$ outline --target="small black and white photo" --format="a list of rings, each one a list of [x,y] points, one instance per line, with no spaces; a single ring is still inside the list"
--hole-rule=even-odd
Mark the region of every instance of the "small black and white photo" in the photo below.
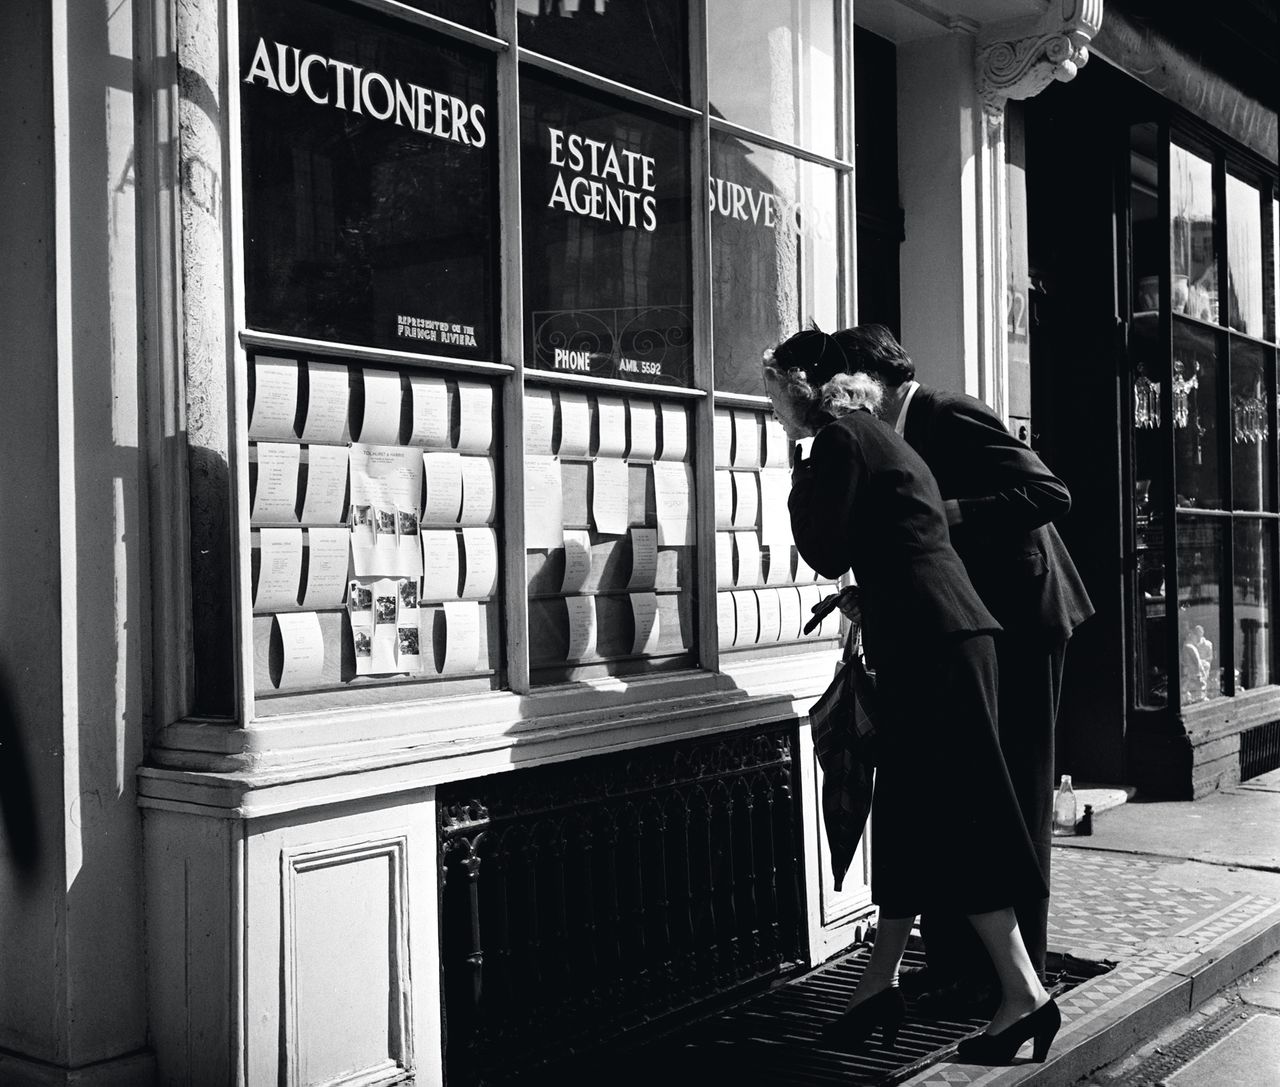
[[[401,656],[407,655],[414,656],[419,655],[419,629],[415,626],[402,626],[397,629],[398,645],[398,651]]]
[[[398,510],[397,515],[399,534],[403,536],[415,536],[419,534],[419,516],[417,512],[412,510]]]
[[[400,579],[398,586],[399,601],[401,609],[416,609],[419,605],[418,583],[417,579]]]
[[[348,590],[348,609],[353,612],[366,611],[372,609],[373,592],[371,587],[363,584],[357,580],[350,580]]]
[[[378,625],[395,623],[397,615],[397,599],[395,595],[377,595],[375,599],[375,621]]]
[[[358,657],[368,657],[372,655],[372,636],[368,631],[356,628],[353,632],[353,640],[355,655]]]

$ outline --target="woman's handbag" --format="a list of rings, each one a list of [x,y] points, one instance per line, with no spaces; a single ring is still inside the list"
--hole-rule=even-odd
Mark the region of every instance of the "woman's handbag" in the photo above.
[[[877,714],[874,676],[866,667],[858,628],[852,628],[846,642],[842,664],[827,689],[810,710],[809,719],[816,754],[823,773],[821,793],[823,815],[831,856],[835,888],[838,892],[862,836],[872,803],[873,771],[877,756]]]

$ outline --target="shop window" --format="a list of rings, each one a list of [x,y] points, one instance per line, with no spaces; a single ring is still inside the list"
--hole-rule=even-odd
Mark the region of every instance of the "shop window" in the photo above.
[[[1135,702],[1138,707],[1192,706],[1275,683],[1276,562],[1280,560],[1280,518],[1277,514],[1276,346],[1263,335],[1275,332],[1274,270],[1265,264],[1266,216],[1276,178],[1224,148],[1180,142],[1178,131],[1152,123],[1131,128],[1128,198],[1131,323],[1129,343],[1132,425],[1129,443],[1133,486]],[[1170,531],[1176,546],[1165,546]]]
[[[766,135],[832,157],[838,153],[838,71],[836,45],[838,5],[831,0],[801,0],[795,3],[741,3],[736,0],[710,0],[707,7],[709,102],[712,115]]]
[[[517,0],[520,44],[524,48],[672,101],[687,102],[689,98],[688,53],[688,6],[685,0]]]
[[[667,118],[600,96],[588,97],[563,83],[525,73],[522,77],[521,171],[527,367],[561,372],[674,385],[692,383],[692,257],[688,126],[684,121]]]
[[[838,206],[838,177],[835,170],[716,131],[712,135],[709,204],[711,211],[713,250],[713,317],[716,387],[724,392],[764,395],[761,352],[813,320],[826,330],[838,328],[841,309]]]
[[[250,329],[357,345],[406,350],[466,359],[492,358],[496,349],[495,275],[498,234],[495,216],[496,154],[493,62],[487,55],[419,28],[391,22],[354,7],[339,9],[311,0],[254,1],[243,4],[239,76],[244,176],[245,318]]]
[[[399,0],[406,6],[426,13],[444,18],[479,31],[491,34],[494,32],[494,0]]]

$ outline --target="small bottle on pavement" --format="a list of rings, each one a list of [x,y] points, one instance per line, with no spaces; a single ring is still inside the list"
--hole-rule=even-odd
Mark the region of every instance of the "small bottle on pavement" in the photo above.
[[[1052,832],[1054,836],[1070,836],[1077,834],[1077,802],[1070,775],[1062,774],[1054,802]]]

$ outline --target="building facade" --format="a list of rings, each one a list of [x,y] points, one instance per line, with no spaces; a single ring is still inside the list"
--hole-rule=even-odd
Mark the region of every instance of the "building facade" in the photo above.
[[[89,6],[20,0],[1,13],[6,145],[0,306],[16,394],[5,399],[6,581],[4,781],[10,863],[0,901],[0,1078],[10,1084],[485,1082],[824,960],[853,941],[869,917],[868,840],[839,893],[827,865],[806,709],[831,677],[841,634],[833,619],[804,632],[810,607],[831,590],[795,553],[786,516],[788,449],[761,393],[760,350],[805,324],[880,320],[898,330],[924,381],[982,396],[1049,455],[1079,496],[1096,468],[1064,434],[1057,340],[1035,331],[1057,263],[1053,146],[1036,132],[1068,131],[1111,85],[1074,94],[1105,22],[1101,0],[991,0],[970,4],[588,0],[146,0]],[[1197,580],[1194,626],[1237,631],[1251,665],[1202,698],[1237,737],[1270,713],[1275,483],[1275,109],[1237,89],[1253,129],[1124,73],[1140,67],[1117,34],[1105,66],[1155,111],[1126,123],[1134,193],[1143,246],[1162,223],[1224,284],[1250,273],[1239,328],[1224,291],[1186,327],[1192,277],[1176,256],[1134,266],[1130,327],[1192,337],[1246,402],[1217,432],[1237,485],[1210,533],[1252,587],[1215,606]],[[1172,634],[1162,635],[1165,699],[1142,726],[1128,695],[1151,668],[1114,671],[1142,626],[1133,603],[1194,568],[1181,539],[1133,575],[1099,556],[1088,588],[1119,601],[1082,660],[1111,662],[1103,719],[1070,704],[1063,762],[1118,744],[1104,781],[1168,763],[1151,787],[1190,791],[1194,761],[1159,763],[1157,748],[1197,734]],[[1138,386],[1111,378],[1115,448],[1141,460],[1149,430],[1180,480],[1172,351],[1150,347],[1142,375],[1165,391],[1149,425],[1127,426]],[[1218,218],[1172,212],[1174,147],[1200,156],[1226,209]],[[1156,476],[1116,471],[1125,496],[1143,490],[1172,538],[1193,515]],[[1138,539],[1118,490],[1100,523],[1119,540]],[[1236,179],[1258,195],[1239,242]],[[1214,134],[1178,127],[1197,107]],[[1091,205],[1110,231],[1117,204]]]

